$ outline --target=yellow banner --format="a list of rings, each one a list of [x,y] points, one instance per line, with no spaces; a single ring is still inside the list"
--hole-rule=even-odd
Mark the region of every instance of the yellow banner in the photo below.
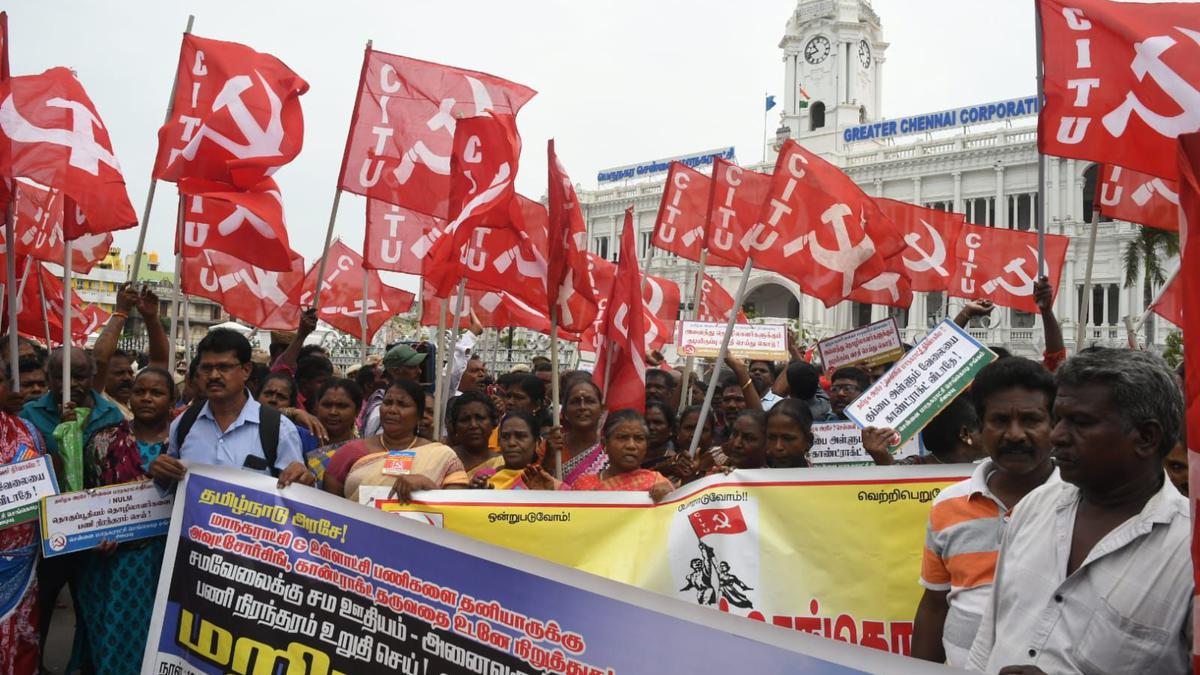
[[[929,506],[941,489],[968,476],[970,466],[933,466],[929,467],[860,467],[740,471],[684,486],[657,506],[640,493],[513,491],[442,491],[422,494],[422,499],[406,506],[387,499],[387,488],[363,496],[367,503],[478,539],[687,601],[804,632],[902,654],[909,654],[913,619],[922,591],[918,581]]]

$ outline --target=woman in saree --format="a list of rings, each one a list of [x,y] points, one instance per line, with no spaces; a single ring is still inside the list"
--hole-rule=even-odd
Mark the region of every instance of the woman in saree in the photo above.
[[[96,672],[116,675],[141,672],[141,649],[130,645],[143,645],[147,638],[166,538],[154,537],[115,544],[106,541],[94,550],[81,571],[78,592],[81,615],[79,624],[85,631],[88,651]],[[87,489],[149,479],[148,466],[165,448],[175,393],[174,380],[168,371],[157,367],[149,367],[140,371],[133,383],[130,405],[134,418],[93,434],[85,449],[84,480]]]
[[[766,467],[767,453],[767,432],[766,417],[761,410],[742,410],[734,419],[730,428],[730,438],[722,447],[726,463],[714,467],[709,473],[728,473],[737,469],[757,469]]]
[[[532,413],[522,410],[512,410],[504,416],[499,429],[499,439],[502,463],[498,469],[484,469],[476,472],[470,484],[470,488],[479,489],[524,490],[545,490],[570,489],[556,480],[537,463],[540,439],[538,422]]]
[[[37,576],[36,571],[40,541],[36,520],[0,529],[0,672],[21,675],[34,675],[39,672],[40,652],[38,626],[39,617]],[[41,435],[31,423],[0,409],[0,464],[9,465],[33,459],[46,454],[46,449]],[[8,401],[9,389],[6,378],[0,378],[0,401]]]
[[[807,456],[813,444],[812,424],[813,420],[809,406],[803,401],[796,399],[785,399],[775,404],[766,414],[767,465],[772,468],[805,468],[813,466]]]
[[[467,391],[452,400],[447,411],[448,425],[453,448],[467,472],[469,478],[473,478],[480,470],[494,470],[504,464],[503,458],[491,449],[491,440],[496,427],[498,414],[492,398],[478,391]]]
[[[603,435],[605,451],[608,458],[608,465],[598,473],[583,475],[571,485],[576,490],[628,491],[647,491],[655,502],[660,501],[674,489],[669,480],[657,471],[642,468],[646,450],[647,427],[642,415],[633,409],[622,409],[609,414],[604,426]]]
[[[327,467],[336,451],[346,443],[359,437],[356,420],[357,412],[361,407],[363,398],[361,388],[354,380],[334,378],[328,381],[319,388],[317,395],[316,415],[328,434],[328,443],[306,454],[306,464],[317,480],[316,486],[322,487]]]
[[[608,460],[602,444],[598,427],[603,412],[602,395],[599,389],[590,379],[577,378],[570,381],[563,394],[563,408],[561,416],[562,429],[552,428],[547,439],[547,456],[544,463],[549,467],[561,465],[563,481],[571,485],[585,475],[599,473],[607,464]]]
[[[407,380],[396,380],[389,383],[380,406],[381,433],[369,438],[353,440],[342,446],[333,456],[326,471],[325,491],[341,486],[340,495],[359,503],[361,488],[371,486],[390,487],[402,501],[410,501],[412,491],[446,488],[465,488],[469,482],[461,461],[452,448],[420,437],[416,433],[425,412],[424,390],[417,383]]]

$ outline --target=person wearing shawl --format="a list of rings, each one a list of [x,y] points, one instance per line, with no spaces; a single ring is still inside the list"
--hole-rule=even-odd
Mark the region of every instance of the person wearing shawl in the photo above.
[[[505,415],[499,428],[499,436],[502,464],[499,469],[483,469],[476,472],[470,484],[470,488],[479,489],[522,490],[553,490],[570,488],[555,479],[537,464],[540,438],[538,423],[534,415],[523,410],[513,410]]]
[[[606,467],[608,462],[598,428],[603,411],[603,399],[599,388],[589,379],[581,378],[568,382],[563,395],[563,408],[561,417],[562,429],[553,428],[548,435],[548,456],[545,464],[554,468],[556,460],[562,468],[562,479],[570,485],[585,475],[598,473]]]
[[[576,490],[630,491],[646,491],[655,502],[660,501],[674,489],[669,480],[658,472],[640,467],[645,458],[647,429],[643,416],[634,409],[622,409],[608,415],[603,432],[604,445],[608,460],[607,466],[598,473],[583,475],[571,485]]]

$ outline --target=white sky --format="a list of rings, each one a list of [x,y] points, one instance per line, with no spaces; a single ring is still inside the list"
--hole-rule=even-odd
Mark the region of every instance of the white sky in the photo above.
[[[536,200],[545,192],[545,140],[555,136],[559,155],[574,181],[592,189],[599,169],[735,144],[741,162],[758,162],[762,153],[764,92],[783,100],[784,70],[778,45],[795,0],[612,0],[597,3],[562,0],[419,2],[411,0],[270,1],[222,0],[127,0],[115,1],[9,0],[12,74],[31,74],[57,65],[74,67],[108,127],[137,214],[142,210],[187,14],[196,14],[196,35],[239,42],[279,57],[311,84],[302,100],[306,137],[302,154],[275,175],[284,193],[291,244],[310,261],[320,254],[367,38],[380,50],[488,72],[525,84],[540,92],[517,117],[524,145],[517,189]],[[1033,4],[1027,0],[873,0],[887,39],[883,113],[890,117],[1034,94]],[[175,214],[173,185],[160,182],[146,249],[169,254]],[[343,195],[336,231],[351,247],[362,245],[364,210],[362,197]],[[116,243],[129,255],[136,246],[136,229],[117,234]],[[767,126],[773,131],[779,124],[776,107]]]

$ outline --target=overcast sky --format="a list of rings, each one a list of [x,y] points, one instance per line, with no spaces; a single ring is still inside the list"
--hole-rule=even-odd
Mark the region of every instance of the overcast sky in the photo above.
[[[540,93],[521,111],[518,120],[524,146],[517,189],[535,199],[545,192],[545,141],[555,136],[560,158],[575,181],[593,189],[598,169],[732,145],[742,163],[758,162],[762,153],[764,93],[783,95],[784,70],[778,45],[795,0],[610,0],[606,2],[459,0],[455,2],[372,1],[123,0],[119,2],[39,0],[8,2],[12,74],[31,74],[59,65],[75,69],[108,127],[136,210],[140,216],[187,15],[196,14],[196,35],[239,42],[278,56],[312,86],[302,99],[306,137],[300,157],[275,174],[284,194],[292,246],[310,261],[320,254],[367,39],[379,50],[488,72],[528,85]],[[1034,92],[1033,2],[1010,0],[873,0],[887,39],[883,113],[889,117],[1029,95]],[[159,186],[146,249],[169,254],[174,221],[174,188],[165,182]],[[348,194],[342,198],[336,233],[355,248],[363,242],[363,198]],[[125,255],[135,250],[136,229],[116,235]],[[767,127],[779,126],[776,107]]]

